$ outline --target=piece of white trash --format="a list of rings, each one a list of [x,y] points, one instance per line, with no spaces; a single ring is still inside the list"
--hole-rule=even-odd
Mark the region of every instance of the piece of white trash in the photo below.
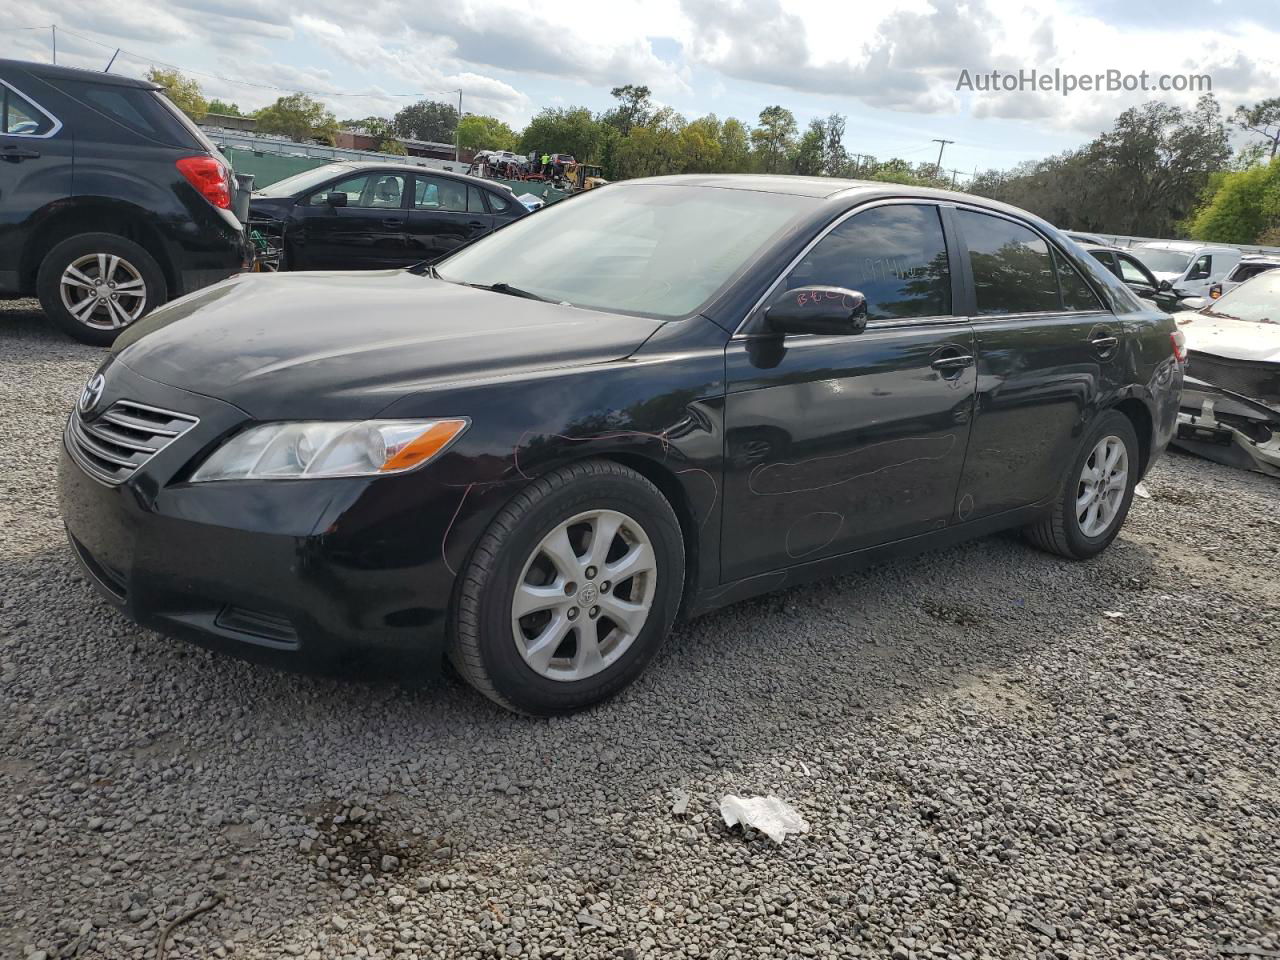
[[[1103,611],[1103,615],[1108,618],[1114,619],[1123,617],[1124,616],[1123,612],[1117,611]]]
[[[1145,499],[1151,499],[1151,494],[1142,481],[1136,484],[1134,491],[1136,496]]]
[[[788,833],[809,833],[809,825],[794,808],[776,796],[756,797],[741,797],[727,794],[720,800],[720,811],[726,825],[731,827],[737,824],[754,827],[764,833],[777,843],[781,843]]]

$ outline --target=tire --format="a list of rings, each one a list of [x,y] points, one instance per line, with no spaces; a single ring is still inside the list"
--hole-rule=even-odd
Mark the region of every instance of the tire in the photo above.
[[[608,699],[636,679],[653,658],[669,631],[680,604],[684,580],[684,546],[680,526],[670,504],[652,483],[631,469],[609,460],[587,460],[568,465],[535,480],[501,510],[474,548],[455,590],[448,649],[451,662],[472,686],[502,706],[524,714],[546,716],[568,713]],[[516,619],[516,587],[526,587],[525,597],[541,589],[547,607]],[[597,532],[618,521],[617,535],[605,539],[606,564],[588,569]],[[555,538],[563,530],[570,553],[558,549],[555,562],[544,541]],[[653,571],[621,576],[626,570],[638,570],[648,561]],[[607,567],[620,571],[617,584],[608,580]],[[597,647],[579,641],[594,634],[600,640]],[[571,581],[561,572],[567,568],[578,571]],[[648,600],[644,619],[634,612]],[[610,620],[610,610],[622,611],[617,622]],[[620,626],[629,619],[635,629]]]
[[[37,277],[37,294],[47,316],[66,333],[79,341],[96,346],[110,346],[125,328],[167,300],[168,292],[164,274],[151,254],[134,242],[110,233],[83,233],[61,241],[46,254],[40,265]],[[114,300],[104,300],[88,309],[84,319],[78,318],[71,308],[92,299],[85,280],[119,284],[121,289]],[[78,270],[78,280],[73,277],[64,288],[63,278],[73,266]]]
[[[1025,531],[1029,540],[1040,549],[1076,560],[1091,558],[1106,549],[1118,534],[1127,516],[1139,477],[1139,447],[1137,435],[1131,421],[1119,411],[1111,410],[1101,414],[1084,439],[1065,476],[1051,511]],[[1114,511],[1104,529],[1087,530],[1076,508],[1080,498],[1089,492],[1083,478],[1086,466],[1102,466],[1094,455],[1103,441],[1118,441],[1124,451],[1124,484],[1112,483],[1109,476],[1104,476],[1104,485],[1115,491],[1107,496],[1096,495],[1085,508],[1085,524],[1089,522],[1088,511],[1096,501],[1112,502],[1107,497],[1114,498]]]

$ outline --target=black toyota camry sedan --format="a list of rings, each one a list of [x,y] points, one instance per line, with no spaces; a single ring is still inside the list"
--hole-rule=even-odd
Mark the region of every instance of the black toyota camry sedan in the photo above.
[[[477,689],[510,708],[539,715],[575,710],[614,694],[644,670],[676,618],[879,559],[1015,527],[1047,551],[1082,560],[1106,548],[1123,524],[1135,486],[1174,432],[1183,375],[1183,345],[1170,317],[1147,309],[1118,280],[1051,226],[1020,210],[961,194],[824,178],[689,176],[615,183],[522,219],[431,266],[396,271],[241,275],[167,305],[127,330],[84,391],[66,426],[60,499],[73,550],[102,594],[144,625],[221,647],[302,660],[381,646],[433,661],[445,654]]]

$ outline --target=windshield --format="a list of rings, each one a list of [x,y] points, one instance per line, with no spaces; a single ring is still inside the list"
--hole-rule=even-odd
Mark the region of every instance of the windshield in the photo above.
[[[1280,323],[1280,270],[1272,270],[1259,275],[1228,292],[1203,311],[1206,315],[1223,316],[1241,320]]]
[[[1184,272],[1190,260],[1190,254],[1177,251],[1155,248],[1138,247],[1133,250],[1135,254],[1152,272],[1171,273],[1180,273]]]
[[[595,190],[549,205],[531,216],[520,219],[436,265],[437,275],[448,281],[485,286],[504,284],[552,300],[589,308],[671,319],[692,315],[757,254],[785,224],[818,202],[810,198],[736,189],[650,184],[621,184]]]
[[[256,190],[254,195],[269,197],[288,197],[302,193],[352,169],[352,165],[340,163],[329,163],[313,169],[304,171]]]

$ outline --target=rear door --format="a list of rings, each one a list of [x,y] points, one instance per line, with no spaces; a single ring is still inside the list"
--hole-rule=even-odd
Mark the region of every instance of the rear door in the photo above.
[[[73,142],[71,133],[53,112],[37,103],[34,83],[23,84],[24,90],[0,78],[0,291],[19,291],[21,255],[42,210],[72,195]]]
[[[406,172],[381,170],[362,172],[327,185],[304,199],[295,209],[295,222],[288,255],[292,269],[374,269],[401,266],[406,263],[405,227],[410,176]],[[326,202],[330,192],[346,195],[346,206],[336,206]]]
[[[1084,431],[1088,428],[1103,398],[1118,386],[1125,333],[1123,324],[1109,311],[1071,263],[1043,235],[1024,222],[990,212],[961,208],[954,212],[967,275],[966,291],[977,341],[977,408],[957,502],[957,516],[967,521],[1035,503],[1047,502],[1057,491]]]
[[[804,285],[835,285],[864,293],[870,320],[863,334],[838,336],[768,334],[758,315],[727,346],[725,514],[734,518],[722,531],[722,577],[733,580],[932,531],[949,523],[964,457],[974,396],[973,335],[966,318],[954,315],[953,269],[938,206],[920,201],[883,203],[860,209],[837,223],[803,255],[764,302]]]
[[[415,178],[413,205],[409,212],[407,230],[407,248],[411,262],[432,261],[493,230],[494,218],[486,206],[482,190],[464,181],[451,178],[417,174]]]

